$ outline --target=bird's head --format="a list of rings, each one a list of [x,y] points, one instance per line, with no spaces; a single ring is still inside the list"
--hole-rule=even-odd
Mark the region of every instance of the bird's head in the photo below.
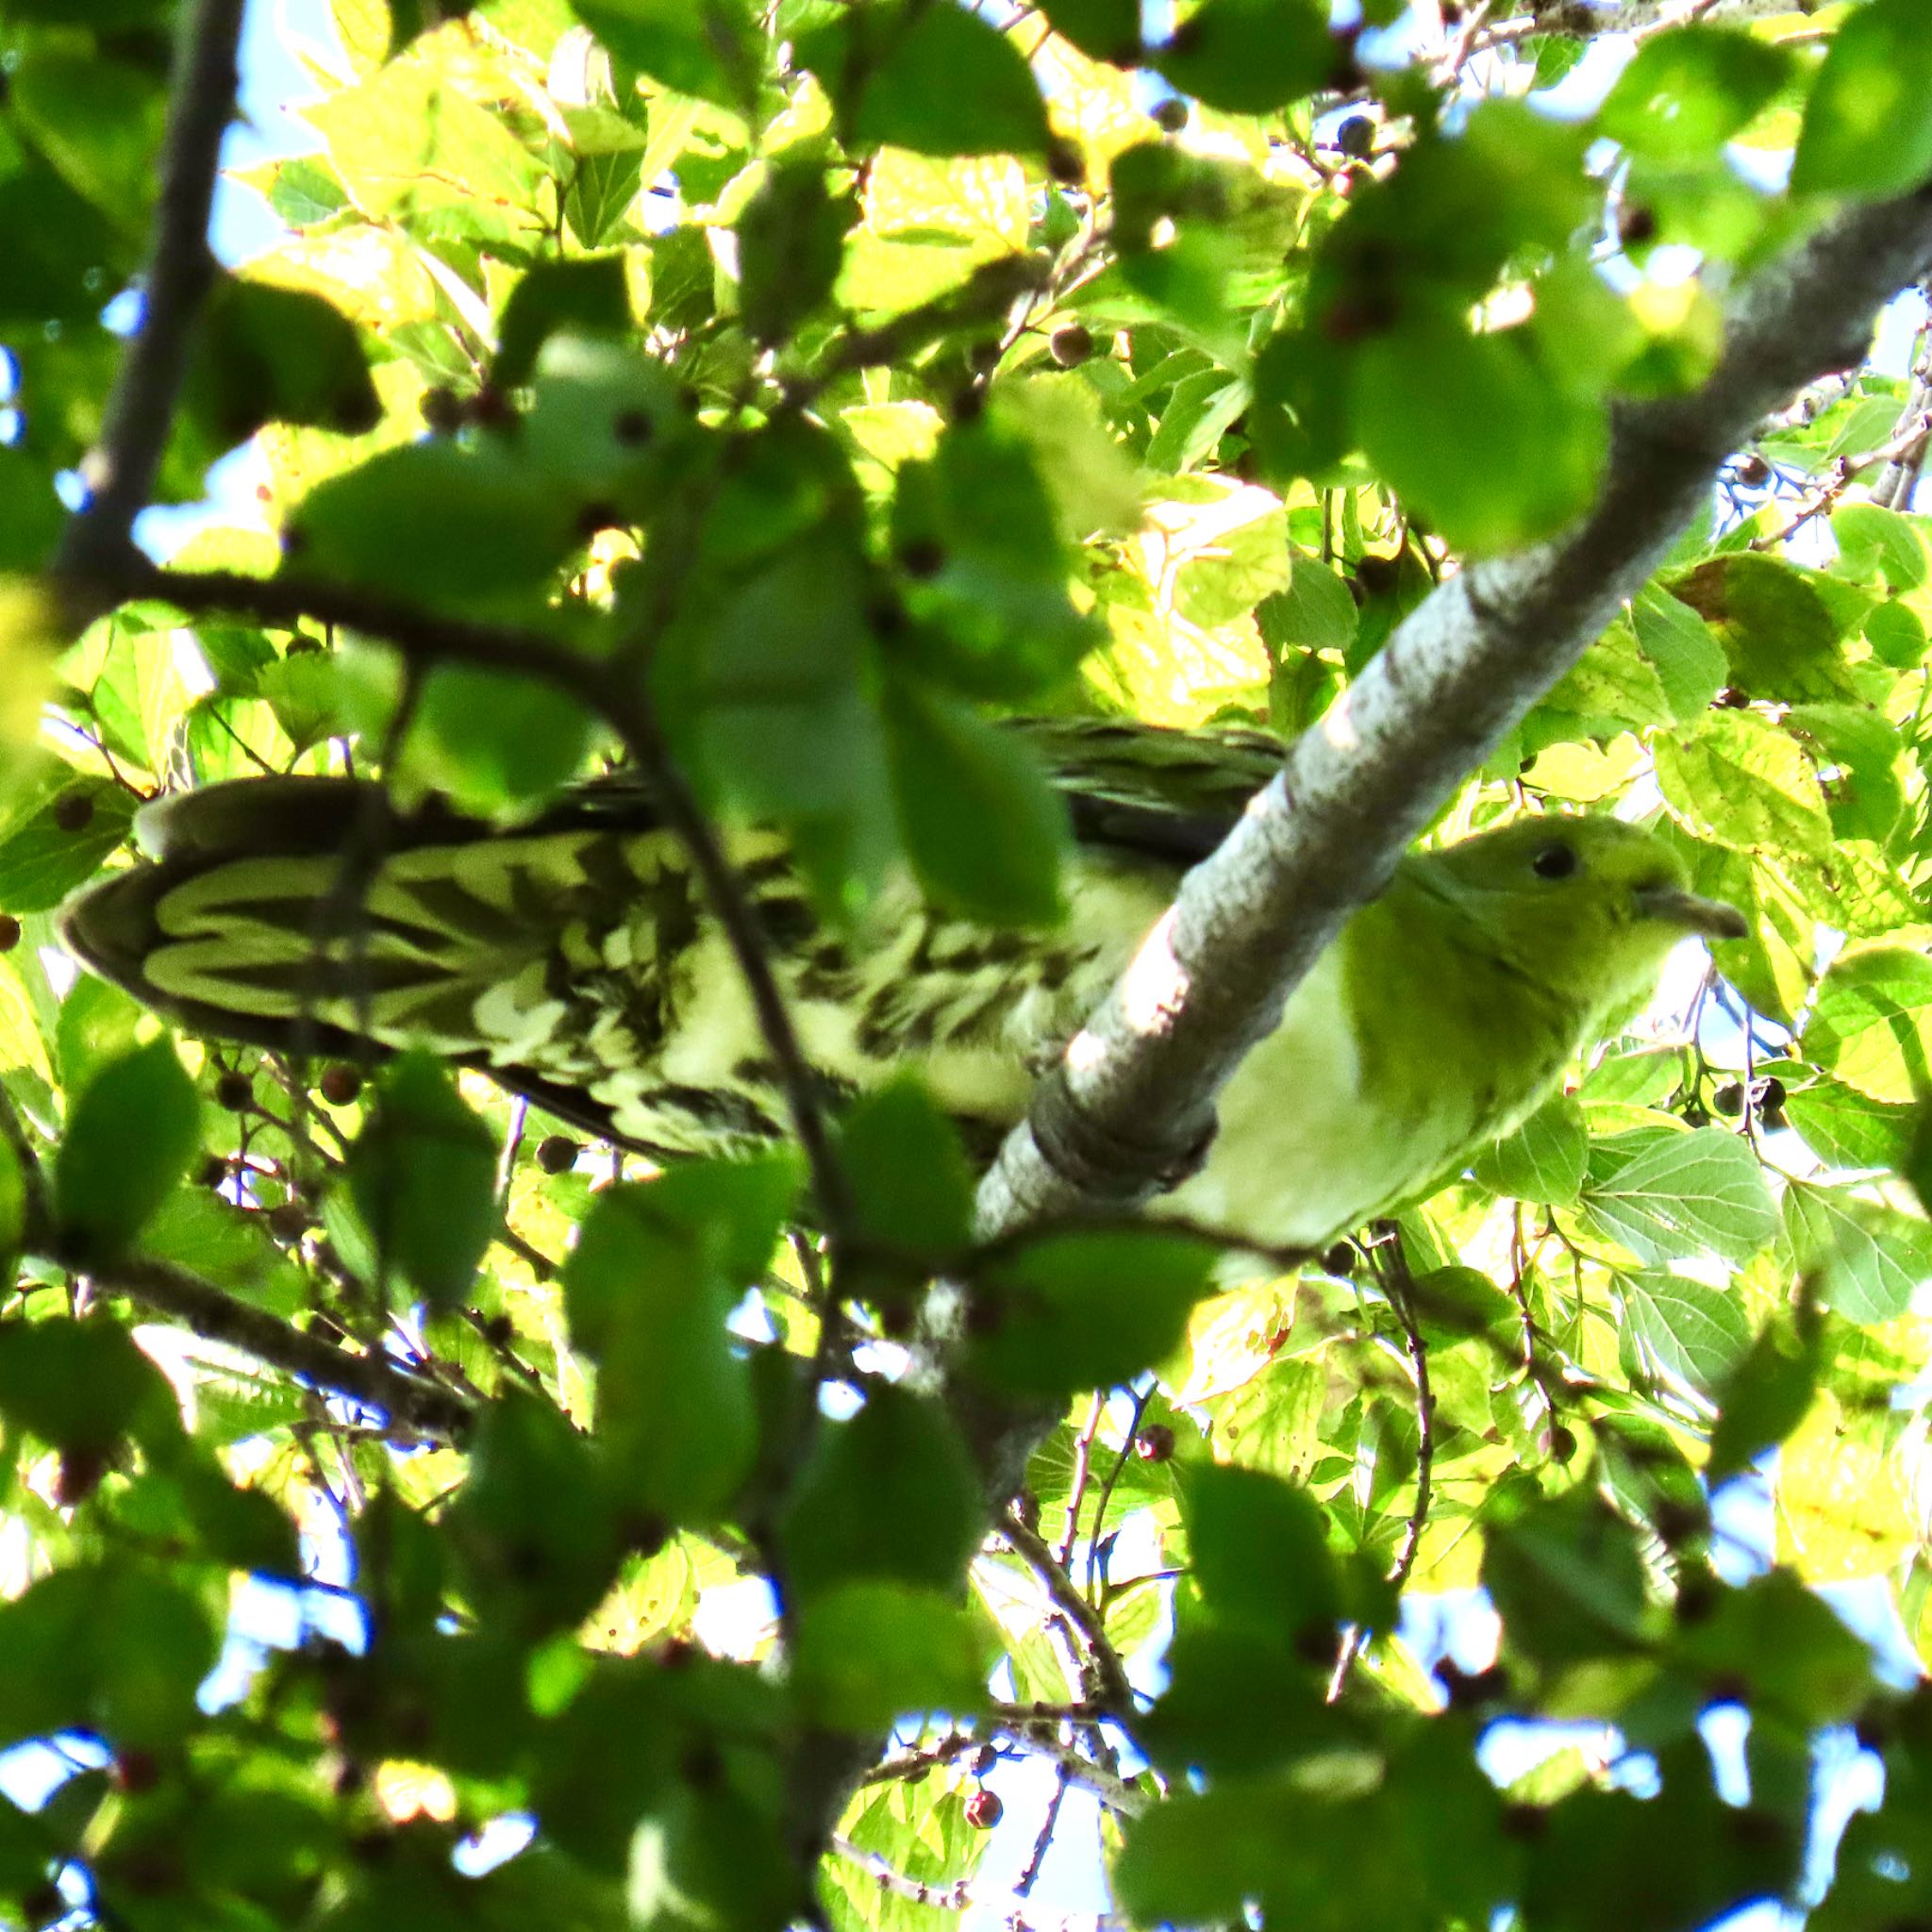
[[[1523,820],[1411,860],[1414,877],[1483,925],[1494,948],[1521,971],[1588,1008],[1607,1029],[1630,1017],[1653,996],[1664,959],[1678,941],[1693,933],[1708,940],[1743,938],[1749,928],[1736,908],[1692,893],[1680,856],[1649,830],[1605,817],[1551,817]]]

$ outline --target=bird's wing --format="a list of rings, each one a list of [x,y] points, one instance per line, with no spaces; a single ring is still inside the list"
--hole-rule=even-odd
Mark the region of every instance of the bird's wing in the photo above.
[[[142,812],[138,836],[151,858],[79,893],[61,915],[63,940],[90,968],[193,1031],[301,1056],[365,1057],[417,1041],[455,1061],[478,1066],[568,1121],[653,1153],[719,1151],[780,1131],[784,1115],[756,1031],[718,991],[737,981],[682,851],[636,775],[621,772],[574,788],[532,822],[506,830],[433,802],[402,813],[377,784],[320,776],[234,780],[175,796]],[[1074,884],[1074,921],[1067,933],[992,935],[944,918],[902,891],[888,901],[899,929],[849,944],[821,930],[775,834],[732,833],[728,847],[832,1088],[869,1083],[898,1060],[954,1054],[964,1115],[984,1084],[986,1124],[996,1127],[1016,1105],[1010,1081],[981,1064],[990,1058],[1023,1074],[1048,1035],[1112,976],[1147,903],[1158,903],[1183,865],[1211,850],[1281,758],[1277,744],[1257,733],[1190,733],[1086,720],[1014,721],[1066,799],[1079,841],[1098,861],[1105,883]]]

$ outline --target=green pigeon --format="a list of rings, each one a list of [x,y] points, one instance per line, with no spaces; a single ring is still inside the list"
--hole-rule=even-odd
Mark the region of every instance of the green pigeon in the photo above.
[[[151,858],[84,891],[64,908],[61,934],[81,961],[191,1030],[303,1055],[355,1056],[418,1044],[486,1073],[565,1119],[657,1158],[744,1152],[784,1134],[788,1113],[732,956],[676,838],[658,824],[646,791],[624,774],[578,787],[533,823],[505,831],[432,805],[401,816],[368,783],[329,777],[244,778],[148,807],[138,828]],[[1201,1168],[1158,1205],[1262,1244],[1318,1245],[1403,1200],[1529,1113],[1577,1058],[1648,1003],[1668,953],[1686,936],[1741,937],[1738,911],[1690,892],[1681,860],[1650,831],[1607,818],[1541,816],[1403,859],[1383,893],[1355,914],[1223,1092],[1219,1129]],[[1016,721],[1066,803],[1074,841],[1058,924],[998,930],[947,912],[901,877],[848,929],[822,923],[778,834],[755,828],[724,835],[813,1068],[831,1105],[914,1066],[977,1153],[989,1154],[1026,1108],[1030,1091],[1170,902],[1183,871],[1216,845],[1282,758],[1279,743],[1258,732],[1187,731],[1087,720]]]

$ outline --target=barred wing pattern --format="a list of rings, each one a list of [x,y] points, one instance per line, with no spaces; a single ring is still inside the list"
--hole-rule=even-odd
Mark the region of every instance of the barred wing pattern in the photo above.
[[[486,1072],[566,1119],[654,1156],[740,1151],[785,1131],[785,1108],[729,948],[675,838],[658,824],[648,793],[629,774],[579,786],[534,824],[508,832],[434,806],[400,816],[375,784],[319,776],[240,780],[172,798],[142,813],[142,841],[155,857],[84,891],[62,914],[63,939],[85,964],[193,1031],[303,1055],[362,1057],[417,1043]],[[814,1068],[834,1099],[916,1062],[976,1144],[989,1147],[1024,1110],[1033,1078],[1115,975],[1171,894],[1182,868],[1212,848],[1280,759],[1280,746],[1258,732],[1182,732],[1086,720],[1015,720],[1066,800],[1079,846],[1067,880],[1068,918],[1053,931],[992,930],[938,911],[903,881],[889,888],[854,931],[832,933],[814,915],[779,837],[758,829],[728,834],[726,844]]]

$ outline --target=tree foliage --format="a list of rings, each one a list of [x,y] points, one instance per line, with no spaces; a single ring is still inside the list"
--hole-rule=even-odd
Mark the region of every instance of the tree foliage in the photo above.
[[[1711,462],[1703,512],[1501,738],[1478,728],[1431,837],[1540,809],[1649,811],[1752,934],[1431,1198],[1304,1267],[1221,1289],[1202,1240],[1127,1226],[978,1230],[965,1153],[916,1086],[894,1086],[767,1160],[649,1169],[418,1055],[360,1068],[183,1039],[58,958],[51,911],[121,854],[142,800],[259,772],[353,770],[510,822],[611,757],[645,766],[703,870],[722,824],[782,827],[827,915],[854,918],[899,866],[941,903],[995,924],[1052,914],[1063,833],[1041,777],[987,719],[1021,708],[1262,724],[1340,744],[1398,625],[1425,651],[1466,568],[1634,514],[1659,406],[1723,387],[1725,336],[1790,253],[1886,195],[1912,221],[1932,162],[1932,82],[1916,0],[1784,13],[1767,5],[1364,8],[1341,30],[1310,0],[1202,0],[1151,44],[1133,0],[334,0],[310,153],[249,171],[285,237],[234,271],[200,252],[239,9],[225,0],[15,0],[0,19],[0,323],[13,378],[0,455],[0,668],[10,736],[0,810],[0,1746],[57,1743],[71,1774],[38,1809],[0,1799],[0,1918],[129,1927],[911,1926],[1035,1888],[1050,1845],[1101,1841],[1118,1910],[1133,1921],[1428,1928],[1692,1928],[1752,1898],[1800,1899],[1822,1737],[1847,1725],[1884,1762],[1884,1801],[1851,1824],[1816,1923],[1857,1932],[1932,1919],[1932,1703],[1886,1677],[1818,1589],[1856,1581],[1932,1659],[1926,1517],[1927,680],[1932,524],[1909,508],[1928,424],[1924,334],[1905,376],[1872,362],[1862,308],[1829,319],[1840,360]],[[128,545],[137,508],[200,498],[216,458],[253,440],[259,516],[205,529],[159,571]],[[1437,1670],[1407,1602],[1482,1584],[1501,1622],[1493,1667]],[[1608,1767],[1572,1750],[1500,1784],[1478,1753],[1499,1718],[1587,1720],[1619,1740]],[[225,1631],[260,1626],[260,1578],[285,1586],[294,1636],[214,1675]],[[1749,1712],[1744,1794],[1716,1774],[1698,1720],[1715,1705]],[[1759,1482],[1775,1499],[1770,1551],[1738,1550],[1721,1502]],[[1629,62],[1574,112],[1544,94],[1617,43]]]

